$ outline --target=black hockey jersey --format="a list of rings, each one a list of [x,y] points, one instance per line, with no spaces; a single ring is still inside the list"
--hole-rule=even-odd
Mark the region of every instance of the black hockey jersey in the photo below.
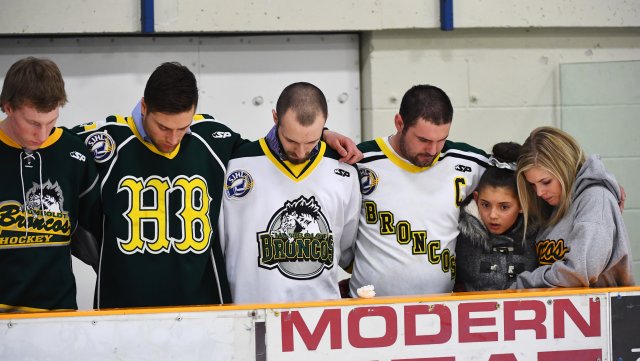
[[[104,206],[104,231],[101,243],[100,267],[97,281],[96,308],[209,304],[230,302],[230,295],[216,227],[219,213],[226,165],[234,148],[242,142],[238,134],[206,115],[196,115],[190,129],[176,149],[170,154],[159,152],[154,145],[143,140],[132,117],[110,116],[105,122],[88,124],[75,128],[93,154],[100,176],[100,188]]]
[[[76,286],[71,264],[72,236],[78,229],[79,224],[88,227],[90,219],[100,216],[97,172],[80,138],[61,128],[56,128],[39,149],[32,151],[24,150],[0,130],[0,163],[4,168],[0,175],[0,275],[0,311],[36,311],[56,309],[76,309]]]

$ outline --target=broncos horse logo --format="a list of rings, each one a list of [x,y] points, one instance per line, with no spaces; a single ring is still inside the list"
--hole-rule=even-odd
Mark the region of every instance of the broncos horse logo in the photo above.
[[[52,184],[49,180],[45,183],[42,186],[34,182],[33,185],[26,194],[26,209],[42,210],[59,213],[64,211],[63,206],[64,200],[63,193],[57,182]]]

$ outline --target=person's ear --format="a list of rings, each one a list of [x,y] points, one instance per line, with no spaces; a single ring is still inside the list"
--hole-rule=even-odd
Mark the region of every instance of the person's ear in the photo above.
[[[141,104],[141,112],[144,116],[146,114],[147,110],[147,108],[144,97],[142,97],[140,102]]]
[[[7,116],[11,116],[12,112],[13,114],[14,109],[9,102],[5,102],[3,105],[3,109],[5,113]]]
[[[474,191],[473,194],[473,195],[474,200],[477,204],[478,200],[479,195],[477,191]]]
[[[278,117],[277,113],[275,109],[272,109],[272,115],[274,122],[275,125],[278,125]]]
[[[396,129],[398,133],[402,133],[402,131],[404,127],[404,123],[402,118],[400,114],[399,113],[395,115],[394,122]]]

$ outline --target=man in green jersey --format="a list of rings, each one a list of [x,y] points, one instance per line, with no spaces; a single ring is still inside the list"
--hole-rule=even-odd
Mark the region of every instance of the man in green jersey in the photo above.
[[[71,264],[71,251],[87,263],[97,262],[97,253],[91,242],[72,240],[72,236],[83,228],[100,234],[99,223],[91,230],[92,220],[101,216],[96,168],[81,140],[67,130],[55,127],[60,108],[67,102],[62,76],[56,64],[49,60],[29,57],[15,62],[7,72],[0,97],[0,106],[6,117],[0,124],[0,163],[5,169],[0,174],[0,242],[0,312],[76,309],[76,286]]]

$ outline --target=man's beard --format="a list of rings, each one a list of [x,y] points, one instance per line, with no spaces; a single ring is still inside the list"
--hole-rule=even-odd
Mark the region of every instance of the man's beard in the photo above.
[[[405,136],[401,133],[398,141],[399,149],[401,154],[400,155],[409,161],[409,162],[418,167],[426,167],[431,166],[434,160],[437,155],[433,155],[428,153],[418,153],[411,155],[406,147]]]
[[[302,159],[292,157],[292,156],[285,152],[285,156],[287,161],[293,164],[302,164],[306,162],[310,159],[310,153],[308,154]]]

